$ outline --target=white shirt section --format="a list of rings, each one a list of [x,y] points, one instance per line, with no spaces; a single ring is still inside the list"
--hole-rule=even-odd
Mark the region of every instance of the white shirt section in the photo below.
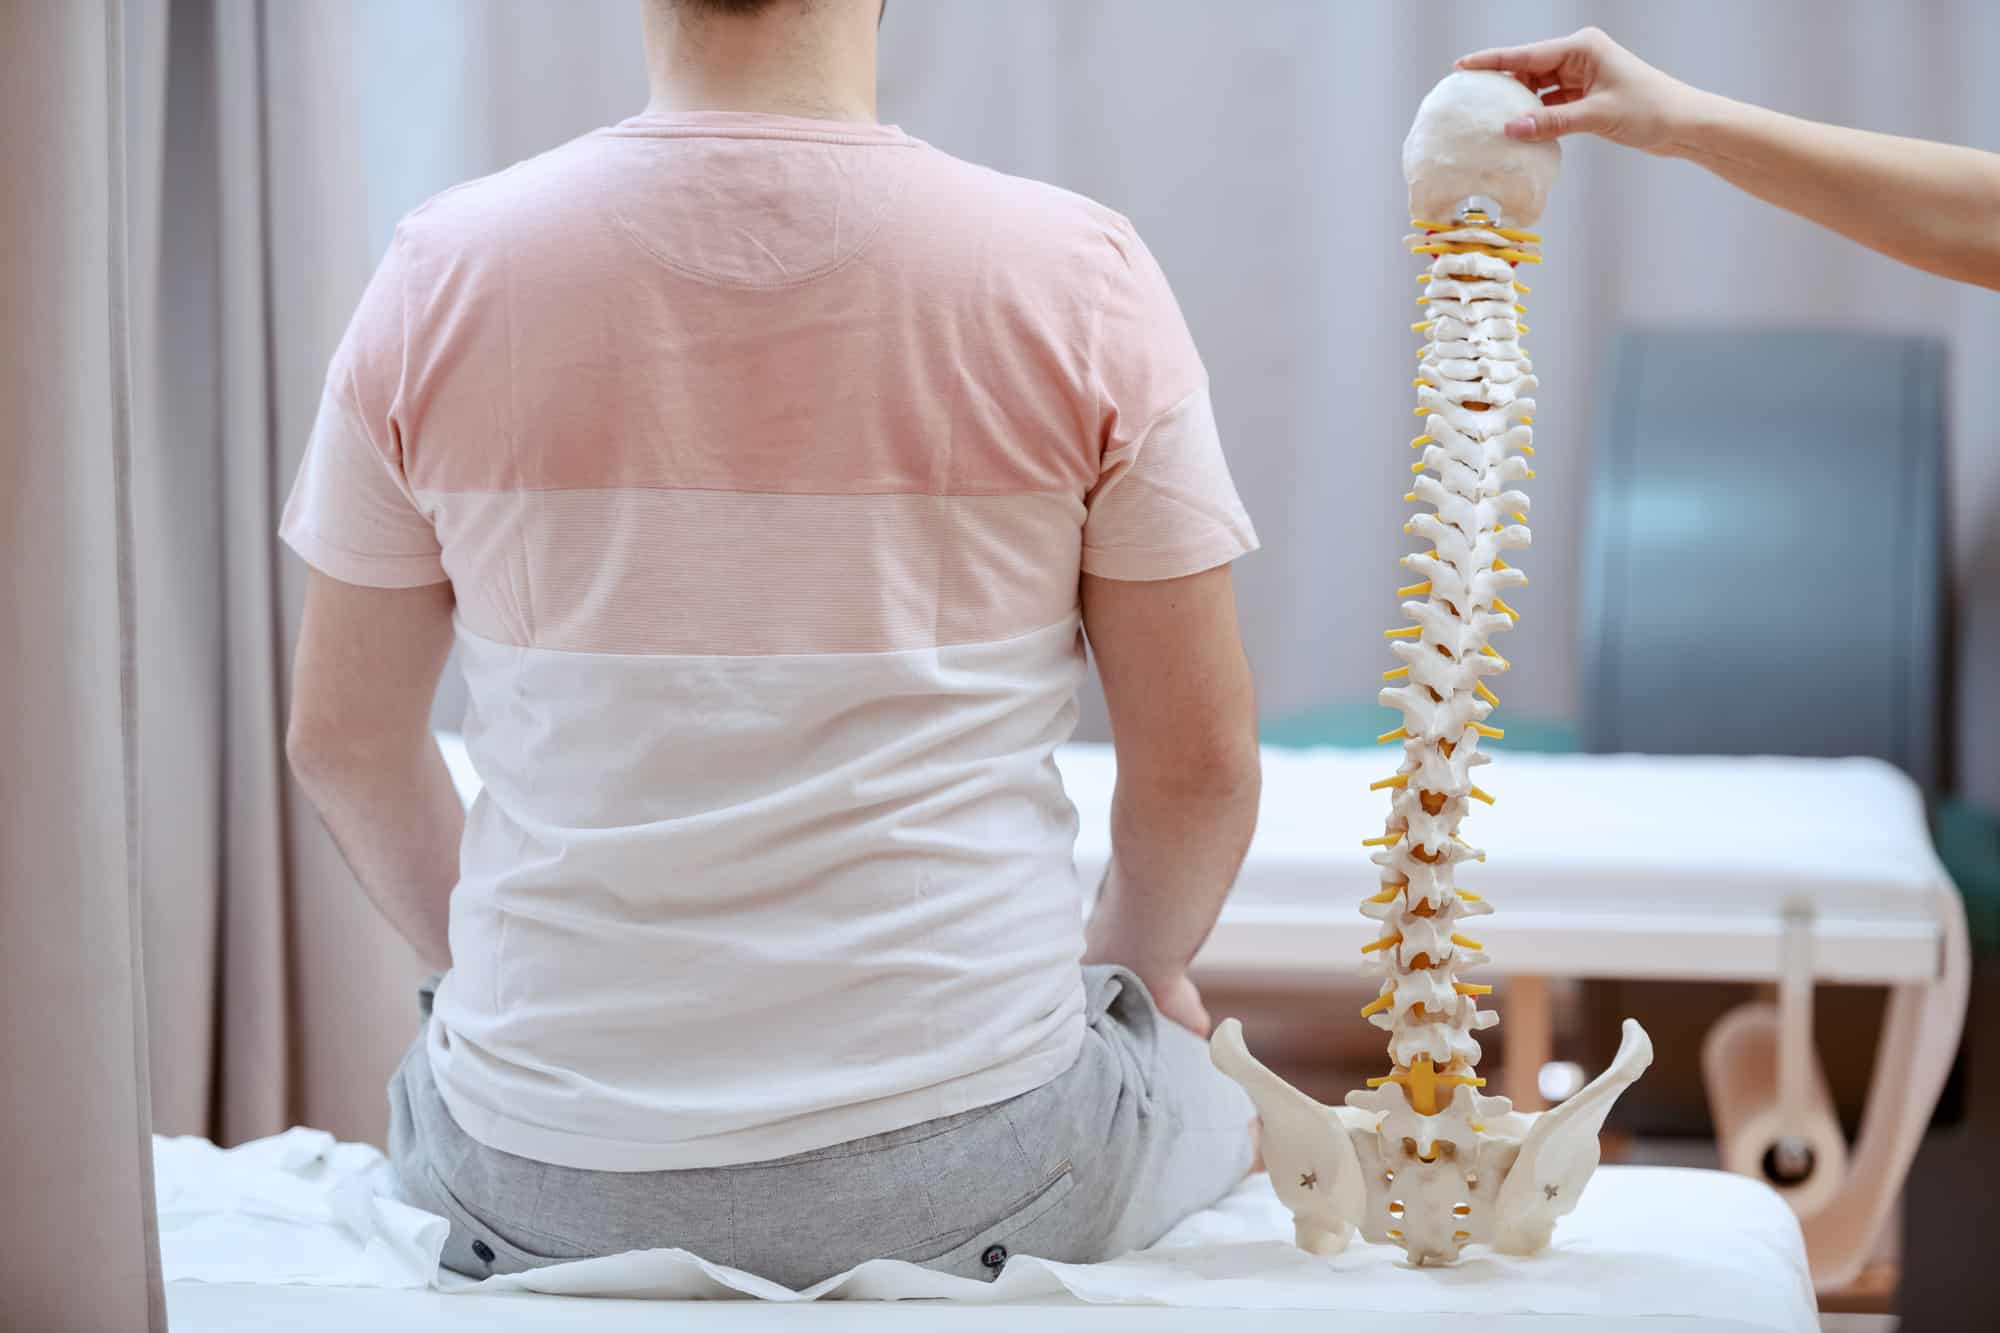
[[[1071,734],[1085,655],[1074,617],[1003,641],[901,652],[723,657],[594,654],[513,647],[458,630],[470,695],[465,741],[484,786],[469,815],[450,920],[454,968],[438,992],[429,1044],[435,1079],[458,1124],[487,1146],[563,1166],[628,1172],[764,1161],[991,1104],[1042,1085],[1072,1064],[1083,1036],[1081,892],[1072,858],[1077,822],[1051,754]]]

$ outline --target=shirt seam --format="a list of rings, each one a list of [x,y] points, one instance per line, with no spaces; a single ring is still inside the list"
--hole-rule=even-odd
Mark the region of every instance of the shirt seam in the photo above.
[[[409,479],[401,448],[394,458],[382,447],[361,411],[351,365],[344,370],[345,387],[329,378],[323,388],[323,402],[331,407],[338,419],[336,424],[345,428],[352,438],[358,438],[364,451],[387,476],[392,486],[418,517],[425,517],[416,501],[416,488]],[[399,405],[404,396],[403,383],[407,373],[399,367],[394,398]],[[407,330],[399,340],[399,346],[407,348]]]
[[[894,138],[845,133],[834,131],[788,130],[760,127],[695,126],[683,127],[618,125],[601,128],[598,133],[611,137],[678,139],[715,138],[820,143],[829,145],[899,149],[928,147],[925,141],[906,135]]]
[[[1131,444],[1116,449],[1104,450],[1102,454],[1125,453],[1135,458],[1143,444],[1166,418],[1185,406],[1211,385],[1206,365],[1197,360],[1196,381],[1190,389],[1153,414],[1133,436]],[[1101,326],[1109,294],[1111,274],[1108,272],[1101,292],[1092,333],[1093,350],[1101,340]],[[1102,377],[1096,374],[1096,363],[1093,355],[1093,374],[1098,400],[1098,421],[1102,421],[1106,398]],[[1119,232],[1133,244],[1140,243],[1136,230],[1128,219],[1120,217]],[[1131,262],[1122,248],[1113,243],[1122,261],[1129,267]]]
[[[450,583],[450,575],[439,562],[357,556],[330,544],[322,543],[314,533],[292,530],[279,534],[286,545],[312,569],[337,581],[357,586],[382,589],[408,589]]]
[[[1228,565],[1259,550],[1261,544],[1247,526],[1244,531],[1218,531],[1212,538],[1172,548],[1156,547],[1127,550],[1097,548],[1084,550],[1080,565],[1082,573],[1116,582],[1154,582],[1184,577]]]
[[[1168,419],[1185,409],[1210,388],[1210,380],[1204,367],[1194,387],[1152,416],[1134,436],[1130,444],[1109,452],[1122,454],[1136,464],[1145,447]]]
[[[1080,549],[1083,555],[1109,556],[1113,558],[1140,557],[1205,550],[1213,546],[1241,544],[1245,537],[1234,528],[1220,528],[1210,534],[1174,543],[1143,546],[1097,546],[1086,544]]]
[[[1101,363],[1102,328],[1116,267],[1108,264],[1101,280],[1092,312],[1085,345],[1086,370],[1092,386],[1094,405],[1091,427],[1097,447],[1098,478],[1103,475],[1105,454],[1113,451],[1105,449],[1106,441],[1102,434],[1108,399]],[[1126,262],[1123,252],[1114,240],[1112,247],[1120,262]],[[1130,232],[1129,223],[1120,218],[1124,231]]]
[[[327,536],[321,528],[307,520],[282,525],[281,536],[307,540],[317,547],[355,562],[373,564],[419,563],[434,567],[441,566],[442,551],[386,554],[365,552],[353,549]]]
[[[935,491],[927,489],[837,490],[807,490],[729,489],[706,486],[683,486],[660,483],[620,483],[592,486],[431,488],[415,486],[414,493],[435,496],[490,496],[548,494],[580,494],[631,491],[651,491],[709,497],[742,497],[824,499],[870,498],[983,499],[1032,498],[1079,499],[1077,491],[1066,489],[1034,489]]]
[[[696,658],[711,661],[745,661],[768,662],[776,659],[879,658],[907,656],[920,653],[934,654],[972,648],[998,648],[1068,628],[1080,621],[1080,610],[1074,606],[1062,618],[1020,633],[997,638],[906,648],[856,652],[720,653],[645,653],[609,652],[572,648],[555,648],[532,644],[511,644],[482,634],[466,625],[461,614],[454,613],[455,632],[477,644],[512,653],[529,651],[592,659],[626,659],[649,662]]]

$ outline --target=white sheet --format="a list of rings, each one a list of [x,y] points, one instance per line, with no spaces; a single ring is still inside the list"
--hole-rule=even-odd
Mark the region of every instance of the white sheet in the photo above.
[[[925,1299],[980,1303],[1054,1300],[1221,1309],[1312,1310],[1437,1317],[1434,1328],[1468,1327],[1497,1315],[1530,1315],[1599,1330],[1625,1318],[1645,1318],[1652,1326],[1805,1332],[1817,1327],[1802,1238],[1791,1212],[1762,1184],[1717,1172],[1615,1167],[1602,1170],[1548,1253],[1527,1260],[1478,1253],[1451,1269],[1412,1269],[1394,1249],[1358,1244],[1334,1260],[1307,1255],[1288,1244],[1289,1218],[1262,1176],[1250,1179],[1218,1207],[1186,1220],[1155,1247],[1108,1263],[1071,1266],[1018,1255],[993,1284],[951,1277],[892,1261],[873,1261],[799,1293],[671,1248],[577,1262],[476,1283],[446,1275],[441,1290],[486,1295],[533,1292],[617,1297],[758,1299],[769,1302]],[[164,1271],[168,1282],[277,1283],[416,1290],[431,1282],[447,1223],[384,1196],[393,1183],[379,1152],[310,1130],[298,1129],[224,1153],[199,1139],[155,1139]]]
[[[445,1219],[399,1202],[393,1172],[380,1152],[369,1145],[338,1142],[325,1131],[297,1128],[226,1151],[199,1137],[154,1137],[154,1162],[163,1274],[167,1280],[348,1286],[374,1288],[424,1288],[434,1283],[449,1224]]]

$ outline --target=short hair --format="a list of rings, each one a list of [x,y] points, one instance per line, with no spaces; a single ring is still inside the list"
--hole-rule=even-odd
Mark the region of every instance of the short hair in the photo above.
[[[669,0],[674,6],[706,14],[721,14],[733,16],[749,16],[765,10],[776,4],[780,0]]]

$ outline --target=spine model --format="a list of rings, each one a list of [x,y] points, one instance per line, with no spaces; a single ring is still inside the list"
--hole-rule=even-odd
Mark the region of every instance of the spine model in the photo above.
[[[1653,1054],[1644,1029],[1628,1018],[1616,1058],[1597,1078],[1551,1110],[1531,1115],[1480,1091],[1478,1033],[1498,1020],[1477,1002],[1492,989],[1461,976],[1488,958],[1466,927],[1492,908],[1456,883],[1457,866],[1484,856],[1458,836],[1471,801],[1493,801],[1473,780],[1483,741],[1503,736],[1487,722],[1499,702],[1486,680],[1508,668],[1490,640],[1517,618],[1503,596],[1527,581],[1503,556],[1529,544],[1528,499],[1515,485],[1531,478],[1535,378],[1523,349],[1521,265],[1539,263],[1539,238],[1520,229],[1540,217],[1561,157],[1555,144],[1508,139],[1505,124],[1541,104],[1529,89],[1505,74],[1460,71],[1447,76],[1424,98],[1403,149],[1416,228],[1410,249],[1431,259],[1422,281],[1417,413],[1425,420],[1408,500],[1425,506],[1404,528],[1429,546],[1403,559],[1414,581],[1399,591],[1406,624],[1385,631],[1402,665],[1388,672],[1380,702],[1399,711],[1403,724],[1379,738],[1403,745],[1398,770],[1373,786],[1391,793],[1385,832],[1369,840],[1379,888],[1361,908],[1380,927],[1363,960],[1381,984],[1362,1014],[1387,1033],[1391,1070],[1331,1108],[1302,1093],[1250,1055],[1239,1021],[1227,1018],[1210,1039],[1214,1063],[1248,1090],[1263,1120],[1263,1154],[1274,1192],[1294,1216],[1296,1244],[1314,1254],[1337,1254],[1357,1231],[1366,1241],[1397,1246],[1415,1264],[1452,1263],[1469,1243],[1526,1255],[1547,1246],[1559,1218],[1572,1210],[1600,1159],[1598,1135],[1617,1096],[1643,1073]]]
[[[1417,221],[1411,249],[1432,258],[1420,300],[1428,317],[1413,327],[1427,335],[1415,384],[1425,431],[1410,443],[1422,451],[1408,500],[1428,506],[1404,527],[1431,547],[1402,560],[1418,581],[1398,590],[1408,625],[1385,631],[1402,665],[1386,673],[1380,701],[1401,713],[1403,724],[1379,739],[1403,744],[1399,769],[1374,787],[1390,791],[1391,807],[1382,836],[1366,840],[1380,869],[1379,891],[1361,907],[1381,932],[1365,949],[1370,970],[1383,977],[1378,995],[1362,1014],[1388,1033],[1391,1070],[1348,1104],[1390,1114],[1383,1138],[1424,1162],[1474,1151],[1487,1098],[1457,1093],[1485,1085],[1475,1072],[1481,1053],[1475,1034],[1499,1021],[1477,1002],[1493,988],[1461,979],[1464,970],[1489,960],[1465,925],[1493,908],[1455,883],[1458,864],[1484,857],[1458,835],[1471,801],[1493,802],[1472,777],[1489,760],[1480,743],[1504,734],[1486,723],[1499,701],[1485,680],[1509,666],[1490,641],[1517,618],[1502,594],[1527,582],[1502,554],[1529,545],[1528,498],[1513,486],[1531,477],[1534,375],[1519,340],[1528,288],[1516,278],[1517,265],[1539,262],[1538,236],[1495,225],[1476,209],[1454,222]],[[1456,1226],[1447,1246],[1426,1246],[1450,1254],[1473,1234]],[[1384,1239],[1404,1241],[1403,1229],[1384,1227]]]

